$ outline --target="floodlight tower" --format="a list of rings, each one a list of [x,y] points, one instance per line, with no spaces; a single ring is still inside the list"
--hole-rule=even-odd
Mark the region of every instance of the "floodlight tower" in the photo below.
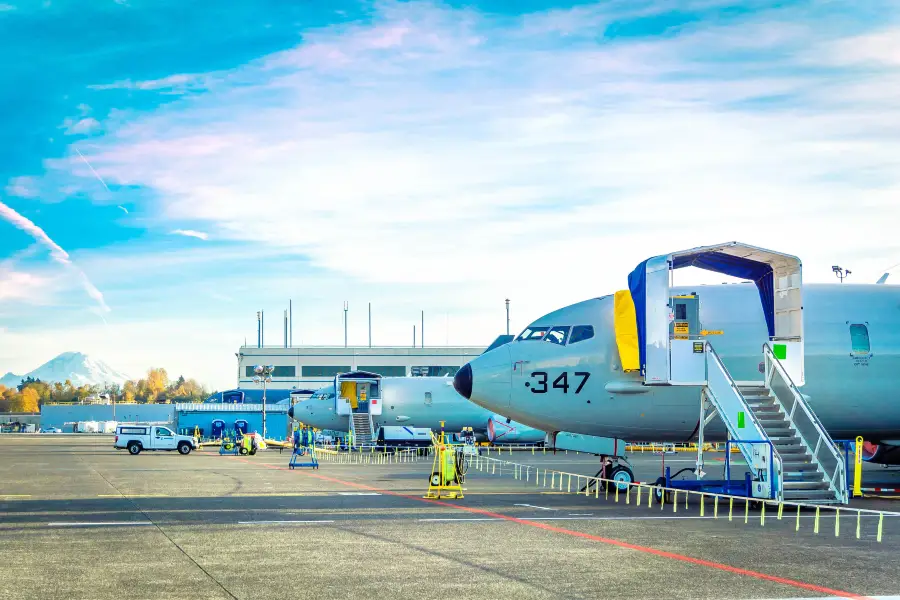
[[[267,432],[266,425],[266,397],[267,383],[272,381],[272,374],[274,371],[274,365],[254,365],[254,382],[263,386],[262,407],[262,417],[263,439],[265,440]]]
[[[851,274],[850,269],[846,270],[837,265],[832,266],[832,270],[836,276],[843,284],[843,280]]]

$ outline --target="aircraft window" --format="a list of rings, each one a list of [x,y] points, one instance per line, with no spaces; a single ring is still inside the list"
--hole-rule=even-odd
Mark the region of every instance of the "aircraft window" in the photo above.
[[[537,327],[535,328],[527,328],[518,336],[517,341],[528,341],[541,340],[547,332],[547,328],[543,327]]]
[[[852,350],[853,354],[862,355],[866,355],[870,353],[870,344],[868,332],[866,325],[860,324],[852,324],[850,327],[850,331]]]
[[[570,328],[569,326],[555,326],[550,329],[545,337],[545,341],[561,345],[565,345],[565,340]]]
[[[593,326],[587,325],[583,325],[579,326],[574,326],[569,340],[569,344],[572,344],[589,339],[594,336],[594,331]]]

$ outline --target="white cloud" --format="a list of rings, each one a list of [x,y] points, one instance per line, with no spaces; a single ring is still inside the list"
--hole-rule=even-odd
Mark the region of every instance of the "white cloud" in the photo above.
[[[118,131],[116,137],[94,147],[91,158],[103,175],[128,185],[150,185],[160,195],[162,218],[206,222],[226,238],[268,244],[309,255],[317,266],[369,280],[415,282],[514,282],[554,269],[567,279],[584,281],[580,257],[613,255],[635,263],[650,252],[734,238],[781,247],[786,241],[771,221],[789,213],[795,219],[791,250],[827,261],[833,250],[819,232],[861,228],[893,215],[889,189],[899,183],[888,156],[900,155],[897,137],[884,136],[884,120],[895,122],[900,113],[885,104],[863,112],[834,104],[818,89],[828,78],[791,71],[789,53],[816,38],[816,27],[792,23],[753,22],[735,26],[686,29],[679,38],[616,44],[557,44],[557,32],[584,33],[585,24],[610,17],[602,14],[534,14],[523,20],[527,27],[504,29],[470,12],[418,5],[388,5],[376,24],[308,32],[305,44],[230,73],[208,77],[218,83],[204,98],[169,106]],[[760,59],[737,59],[732,67],[708,60],[710,47],[777,56],[769,69],[756,67]],[[791,95],[813,110],[734,108],[737,104],[777,95]],[[875,251],[891,237],[874,232],[853,242]],[[599,274],[588,286],[599,292],[622,283]],[[849,195],[872,208],[863,214],[846,202]],[[855,178],[881,178],[881,185],[848,183]]]
[[[900,67],[900,26],[880,31],[874,32],[843,39],[828,45],[822,50],[823,58],[835,64],[848,65],[869,64],[896,67]]]
[[[193,230],[175,229],[171,233],[175,235],[179,235],[188,237],[192,237],[203,240],[207,240],[209,236],[204,232]]]
[[[22,176],[12,178],[6,188],[6,193],[10,195],[25,198],[35,198],[39,196],[39,192],[36,188],[37,184],[33,177],[23,176]]]
[[[202,82],[199,75],[191,74],[174,74],[163,78],[152,80],[133,81],[131,80],[123,80],[107,84],[100,84],[88,86],[92,89],[97,90],[124,89],[131,90],[141,90],[145,91],[171,89],[172,90],[181,89],[193,86],[202,86]]]
[[[76,121],[73,119],[65,119],[63,126],[66,130],[65,135],[81,135],[90,133],[100,128],[100,124],[95,118],[88,117]]]
[[[0,303],[11,301],[25,301],[36,304],[43,304],[48,289],[51,285],[53,279],[26,272],[18,271],[7,265],[0,264]]]
[[[56,262],[71,269],[78,277],[85,292],[96,302],[103,313],[109,312],[110,308],[106,304],[102,294],[91,282],[83,271],[72,262],[67,252],[49,237],[40,227],[5,204],[0,201],[0,218],[30,235],[39,243],[49,249],[52,259]]]

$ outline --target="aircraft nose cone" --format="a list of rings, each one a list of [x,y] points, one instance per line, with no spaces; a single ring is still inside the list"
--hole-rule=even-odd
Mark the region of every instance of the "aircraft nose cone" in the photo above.
[[[291,406],[288,411],[288,414],[289,418],[294,418],[294,406]]]
[[[467,400],[471,398],[473,381],[471,366],[467,363],[458,371],[454,377],[453,384],[455,390]]]

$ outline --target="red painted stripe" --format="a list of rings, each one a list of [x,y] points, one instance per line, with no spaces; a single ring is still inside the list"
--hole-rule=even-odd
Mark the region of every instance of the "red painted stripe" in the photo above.
[[[475,514],[483,515],[545,530],[619,547],[674,560],[697,565],[758,579],[773,582],[819,593],[856,600],[874,600],[870,597],[787,578],[772,575],[715,562],[603,537],[514,517],[481,509],[403,494],[363,484],[346,481],[312,472],[300,472],[304,475],[346,486],[456,509]],[[287,471],[289,468],[263,464],[268,468]],[[260,464],[237,456],[231,458],[252,464]]]

